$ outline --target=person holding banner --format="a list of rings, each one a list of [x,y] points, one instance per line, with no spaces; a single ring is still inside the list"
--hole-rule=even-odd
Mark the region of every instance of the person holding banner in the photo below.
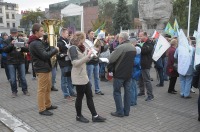
[[[177,69],[175,65],[174,53],[175,53],[177,45],[178,45],[178,41],[176,39],[172,39],[174,40],[171,40],[170,44],[171,44],[170,48],[168,50],[168,56],[167,69],[167,73],[169,77],[169,82],[168,93],[172,94],[176,94],[178,92],[175,90],[175,86],[178,75]]]

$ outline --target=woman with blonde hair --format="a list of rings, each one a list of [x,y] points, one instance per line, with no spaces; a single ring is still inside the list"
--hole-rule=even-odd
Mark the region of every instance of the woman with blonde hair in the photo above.
[[[178,92],[175,90],[175,86],[178,75],[177,68],[175,65],[176,63],[175,64],[174,54],[176,50],[177,44],[178,46],[178,41],[176,39],[172,39],[170,43],[171,45],[169,49],[168,50],[168,56],[167,69],[167,73],[169,77],[169,81],[170,79],[169,84],[168,93],[175,94]]]
[[[82,100],[85,93],[86,96],[87,104],[90,111],[92,115],[92,121],[95,122],[104,122],[106,119],[98,115],[95,109],[94,102],[93,102],[91,86],[89,81],[86,69],[86,62],[88,62],[91,58],[92,51],[90,49],[87,53],[83,44],[85,41],[85,34],[82,32],[76,32],[70,42],[72,45],[69,50],[69,55],[71,59],[72,65],[73,66],[71,72],[72,84],[76,86],[77,96],[75,104],[76,111],[77,113],[76,120],[84,123],[88,123],[90,121],[82,115],[81,109],[82,111]]]

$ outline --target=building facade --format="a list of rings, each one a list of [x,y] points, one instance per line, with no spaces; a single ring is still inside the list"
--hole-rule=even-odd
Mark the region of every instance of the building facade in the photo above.
[[[10,28],[15,27],[19,27],[20,23],[20,19],[21,15],[18,13],[19,9],[17,4],[11,3],[3,2],[3,0],[1,0],[0,3],[0,32],[8,32]]]

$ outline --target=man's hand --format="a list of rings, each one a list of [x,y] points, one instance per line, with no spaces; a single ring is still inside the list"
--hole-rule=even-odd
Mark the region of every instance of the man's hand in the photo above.
[[[17,40],[13,40],[12,39],[11,44],[15,45],[14,44],[16,41]]]

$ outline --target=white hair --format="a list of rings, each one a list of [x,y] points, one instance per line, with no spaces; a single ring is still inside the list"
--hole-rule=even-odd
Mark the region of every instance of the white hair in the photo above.
[[[123,38],[124,41],[125,39],[125,41],[129,39],[129,37],[128,33],[124,32],[121,32],[119,35],[119,37]]]

